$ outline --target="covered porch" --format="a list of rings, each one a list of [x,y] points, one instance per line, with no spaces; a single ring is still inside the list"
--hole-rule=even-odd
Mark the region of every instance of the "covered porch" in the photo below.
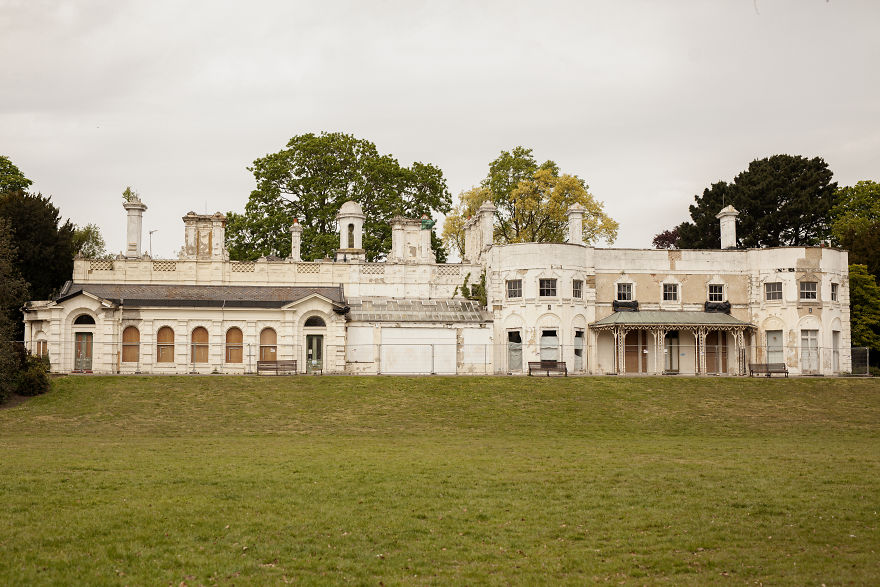
[[[626,311],[614,313],[590,325],[593,347],[596,351],[596,363],[602,372],[617,374],[691,374],[698,375],[713,374],[746,375],[749,359],[747,338],[754,326],[721,312],[687,311]]]

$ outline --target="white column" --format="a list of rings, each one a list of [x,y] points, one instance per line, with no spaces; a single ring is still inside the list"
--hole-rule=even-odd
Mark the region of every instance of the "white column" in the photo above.
[[[568,243],[581,245],[584,244],[583,239],[583,219],[586,209],[580,204],[577,203],[568,208],[566,213],[568,218]]]
[[[142,214],[148,207],[139,200],[125,201],[123,205],[127,212],[127,242],[125,252],[125,256],[131,258],[136,258],[141,256],[142,252]]]
[[[289,228],[291,235],[291,252],[289,258],[293,261],[298,262],[302,261],[301,254],[301,243],[303,230],[297,219],[295,217],[293,223]]]
[[[721,248],[724,249],[736,248],[736,219],[739,213],[732,205],[728,205],[715,217],[720,220],[721,240]]]
[[[481,235],[481,241],[480,252],[493,244],[494,240],[494,215],[496,208],[491,202],[487,201],[482,204],[478,210],[480,231]]]

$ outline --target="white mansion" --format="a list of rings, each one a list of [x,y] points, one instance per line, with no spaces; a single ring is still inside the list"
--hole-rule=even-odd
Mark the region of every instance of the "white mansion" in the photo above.
[[[32,352],[49,355],[53,371],[109,373],[254,373],[259,361],[296,361],[299,372],[406,374],[525,373],[531,360],[564,360],[570,374],[746,374],[750,362],[786,363],[791,374],[833,374],[850,371],[850,331],[847,252],[830,248],[734,249],[736,212],[730,205],[719,214],[723,239],[718,250],[653,250],[597,248],[582,243],[582,208],[570,208],[568,243],[493,243],[493,206],[487,202],[467,224],[464,262],[438,265],[430,247],[430,231],[418,220],[396,217],[392,223],[392,249],[383,263],[366,263],[361,241],[364,216],[358,203],[346,202],[338,213],[340,244],[335,260],[307,262],[300,259],[301,226],[291,226],[292,252],[288,259],[264,258],[250,262],[229,261],[225,246],[225,218],[221,214],[184,216],[185,244],[177,260],[153,259],[140,252],[144,204],[135,199],[124,204],[128,214],[128,250],[113,260],[76,259],[72,277],[55,300],[30,302],[25,309],[26,344]],[[486,304],[461,296],[463,282],[476,283],[485,275]]]

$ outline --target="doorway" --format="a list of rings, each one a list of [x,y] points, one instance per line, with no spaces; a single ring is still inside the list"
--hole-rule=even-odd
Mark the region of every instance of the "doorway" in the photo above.
[[[705,341],[706,371],[710,374],[722,374],[727,372],[727,336],[725,332],[713,331],[706,336]]]
[[[74,371],[79,372],[92,372],[93,343],[93,334],[86,332],[77,332],[75,335],[75,356]]]
[[[667,373],[679,373],[679,335],[678,331],[673,331],[666,334],[664,340],[664,371]]]
[[[818,330],[801,330],[801,369],[803,374],[817,374],[819,370]]]
[[[541,330],[540,347],[540,360],[545,361],[559,361],[558,335],[556,330],[544,329]]]
[[[579,373],[584,371],[584,330],[575,330],[574,339],[574,346],[573,350],[574,354],[574,371]]]
[[[507,331],[508,343],[508,372],[522,372],[522,340],[520,331]]]
[[[767,363],[784,363],[783,340],[782,330],[766,330],[767,344]]]
[[[634,330],[626,333],[624,341],[625,350],[624,354],[625,368],[625,373],[647,373],[647,352],[645,332],[641,330]]]
[[[306,373],[323,372],[323,335],[319,334],[308,334],[306,337]]]

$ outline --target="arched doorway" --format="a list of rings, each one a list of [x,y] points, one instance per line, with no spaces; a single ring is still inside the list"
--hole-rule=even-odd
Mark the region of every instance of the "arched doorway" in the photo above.
[[[96,323],[94,317],[84,313],[76,317],[73,322],[74,328],[74,372],[91,372],[93,367],[93,346],[94,330]]]
[[[306,373],[318,372],[323,372],[324,368],[324,336],[326,328],[326,322],[321,316],[313,315],[306,319],[303,326],[305,337]]]

